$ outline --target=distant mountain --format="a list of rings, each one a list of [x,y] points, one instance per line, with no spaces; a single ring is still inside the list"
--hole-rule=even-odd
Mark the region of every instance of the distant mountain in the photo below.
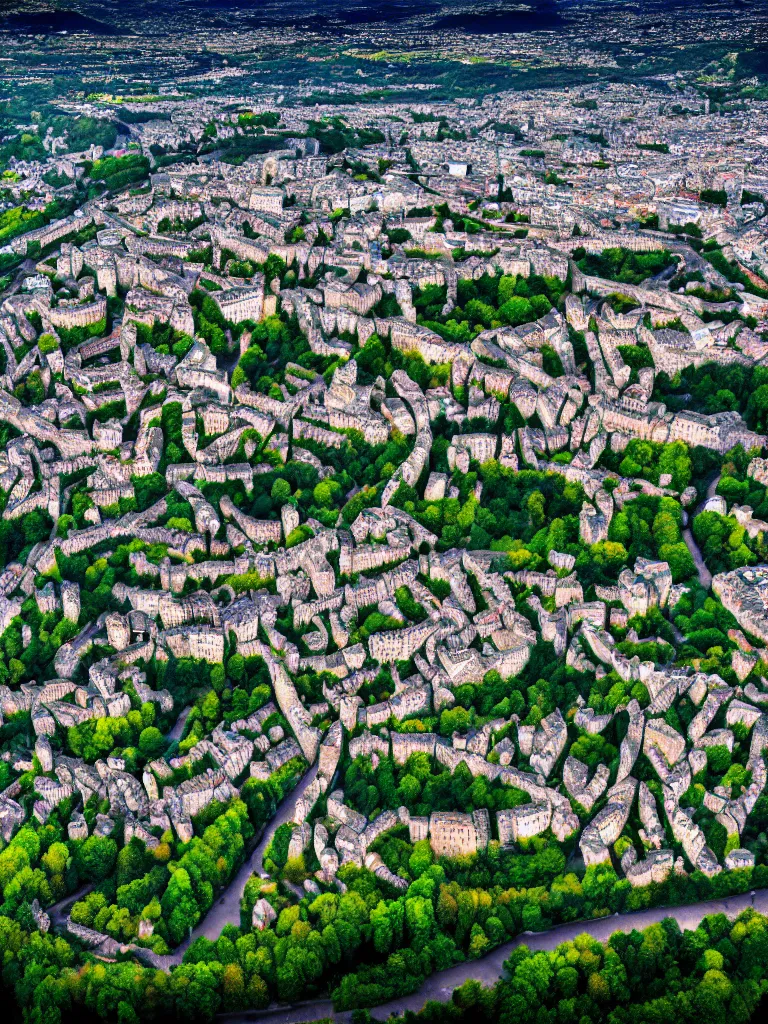
[[[573,0],[292,0],[291,4],[281,0],[64,0],[68,6],[37,0],[0,0],[0,27],[23,33],[87,33],[97,36],[132,32],[158,34],[197,26],[245,30],[271,26],[294,25],[322,31],[350,32],[363,25],[402,24],[414,20],[422,26],[470,34],[501,34],[560,29],[583,18],[609,16],[612,10],[633,11],[643,19],[670,16],[676,19],[706,15],[748,17],[750,11],[765,11],[768,0]]]
[[[539,2],[521,4],[509,3],[500,3],[459,5],[460,9],[442,13],[433,23],[433,27],[440,29],[452,29],[456,31],[474,34],[498,34],[503,33],[551,30],[563,24],[556,0],[539,0]]]

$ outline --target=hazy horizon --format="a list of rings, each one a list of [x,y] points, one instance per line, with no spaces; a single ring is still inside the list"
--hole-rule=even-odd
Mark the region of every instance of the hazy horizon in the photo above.
[[[164,0],[134,0],[130,2],[77,0],[54,3],[31,0],[0,0],[0,13],[6,28],[36,34],[84,32],[106,35],[123,32],[154,32],[183,14],[184,23],[197,22],[213,28],[255,28],[268,25],[302,25],[320,30],[353,30],[355,26],[397,24],[414,20],[429,28],[450,29],[467,33],[498,34],[556,30],[566,23],[614,8],[649,18],[674,11],[677,18],[698,17],[704,12],[722,15],[735,9],[752,10],[766,7],[766,0],[708,0],[693,5],[685,0],[529,0],[523,3],[512,0],[331,0],[296,0],[288,10],[282,0],[187,0],[183,5],[169,4]]]

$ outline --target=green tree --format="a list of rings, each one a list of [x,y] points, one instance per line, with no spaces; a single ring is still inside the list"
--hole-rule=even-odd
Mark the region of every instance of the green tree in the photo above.
[[[159,729],[154,726],[150,726],[142,730],[139,737],[139,748],[143,756],[149,759],[158,758],[165,748],[165,738]]]

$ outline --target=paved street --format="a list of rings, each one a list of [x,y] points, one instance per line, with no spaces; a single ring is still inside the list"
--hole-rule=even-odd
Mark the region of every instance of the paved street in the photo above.
[[[707,590],[711,587],[712,575],[706,565],[700,549],[693,536],[690,525],[683,532],[683,538],[693,558],[698,574],[701,585]],[[706,497],[689,516],[689,523],[702,510],[706,501],[715,496],[720,479],[719,472],[710,482],[707,489]]]
[[[768,890],[759,890],[753,896],[749,893],[728,899],[703,902],[676,908],[653,908],[645,911],[559,926],[544,932],[523,934],[478,960],[464,962],[428,978],[416,993],[380,1005],[371,1011],[376,1020],[384,1021],[392,1014],[420,1010],[428,1000],[446,1001],[451,998],[453,990],[469,979],[476,979],[489,987],[502,976],[504,963],[516,947],[525,945],[532,950],[549,950],[585,932],[603,943],[614,933],[642,929],[668,918],[674,918],[683,930],[693,930],[705,916],[722,912],[732,918],[751,906],[764,914],[768,913]],[[221,1015],[219,1019],[234,1024],[257,1020],[261,1024],[300,1024],[330,1017],[345,1024],[351,1019],[351,1012],[334,1013],[331,1000],[323,999],[287,1007],[276,1007],[263,1011]]]
[[[189,940],[181,944],[171,955],[160,958],[164,967],[169,968],[181,962],[185,951],[192,941],[203,935],[212,940],[217,939],[226,925],[231,923],[239,925],[240,919],[240,903],[246,883],[252,874],[261,874],[263,869],[263,858],[275,832],[281,825],[292,821],[296,805],[298,801],[317,774],[318,766],[316,762],[306,773],[293,791],[281,804],[250,856],[239,870],[226,890],[219,898],[205,917],[193,930]]]

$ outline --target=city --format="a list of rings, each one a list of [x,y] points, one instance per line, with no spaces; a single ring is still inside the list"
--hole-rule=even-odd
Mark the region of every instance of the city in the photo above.
[[[621,18],[589,48],[583,22],[477,38],[421,15],[336,38],[325,26],[264,29],[284,62],[274,73],[236,66],[234,36],[213,25],[204,68],[180,45],[164,72],[152,47],[121,31],[22,29],[0,75],[0,927],[4,986],[24,1021],[266,1020],[464,1019],[582,1021],[758,1017],[768,984],[768,521],[768,91],[760,31],[729,51],[723,12],[714,10],[703,56],[697,15],[683,67],[635,71]],[[533,83],[465,78],[448,96],[444,63],[544,76]],[[121,43],[147,51],[132,85]],[[258,48],[238,22],[242,55]]]

